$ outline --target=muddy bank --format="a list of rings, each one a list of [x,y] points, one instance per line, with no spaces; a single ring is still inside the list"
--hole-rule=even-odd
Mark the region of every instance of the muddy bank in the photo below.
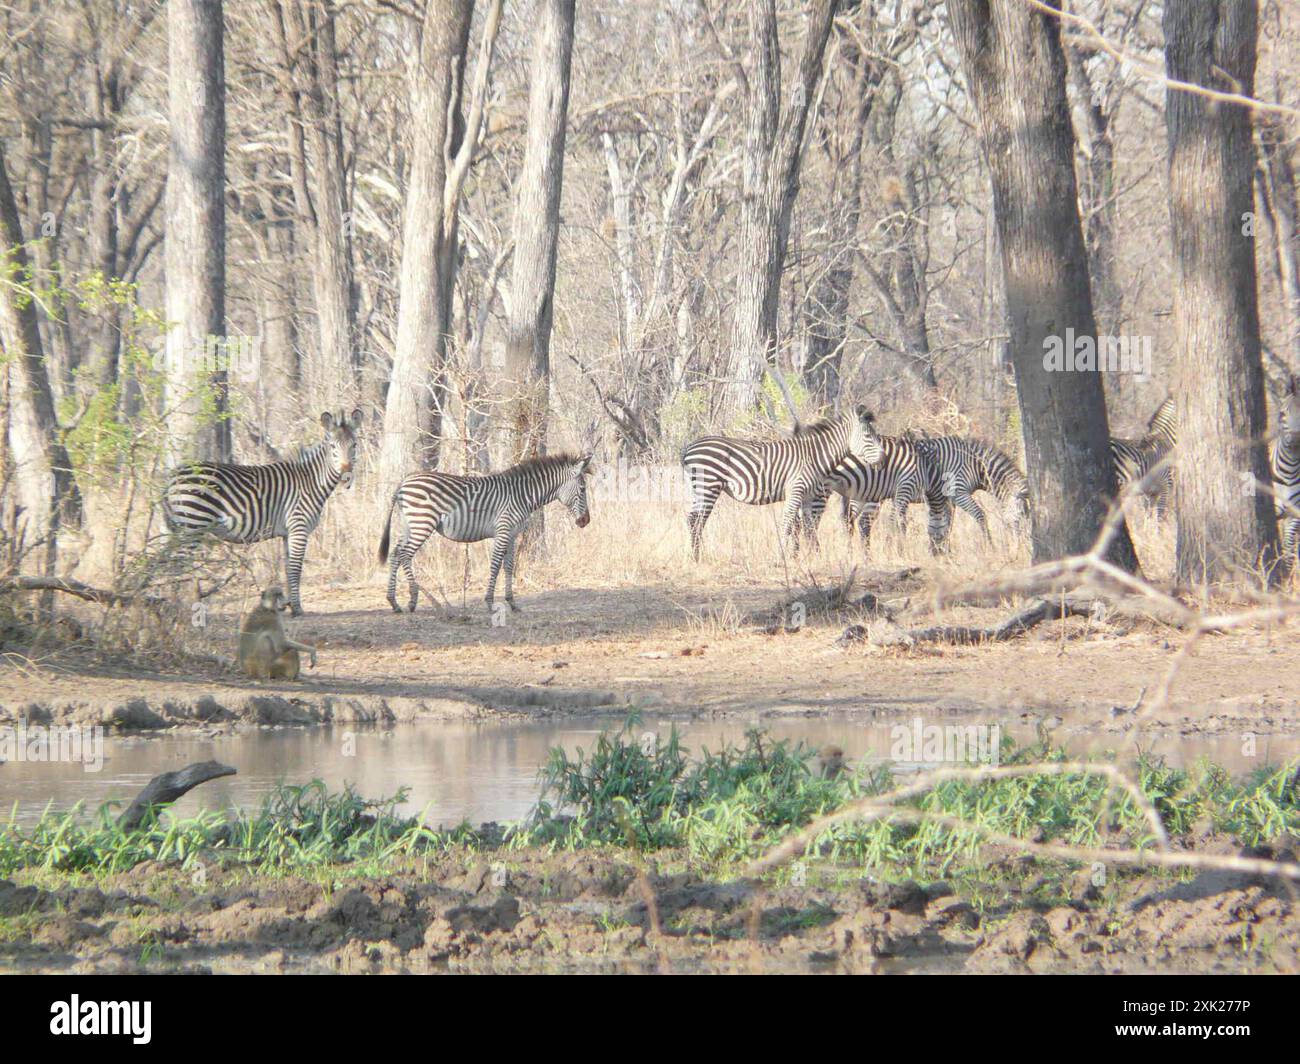
[[[625,704],[616,693],[604,691],[531,688],[511,689],[505,688],[431,695],[330,690],[319,685],[244,687],[173,682],[156,677],[88,678],[76,694],[32,688],[20,698],[0,702],[0,724],[99,725],[125,731],[142,731],[227,724],[256,725],[393,724],[413,722],[485,719],[517,719],[559,712],[616,711]]]
[[[377,877],[334,879],[339,869],[323,869],[321,882],[298,877],[259,879],[212,861],[186,870],[153,862],[98,882],[71,876],[57,884],[23,872],[18,882],[0,880],[0,968],[9,971],[106,972],[398,972],[585,971],[634,972],[1224,972],[1295,973],[1300,966],[1300,922],[1284,888],[1220,874],[1181,881],[1169,875],[1130,876],[1099,889],[1086,873],[1063,873],[1060,883],[1028,878],[1007,886],[1004,877],[1024,869],[1014,858],[986,868],[998,891],[957,892],[947,885],[852,880],[840,886],[763,887],[744,882],[714,882],[680,870],[662,856],[643,865],[636,857],[525,851],[494,855],[459,852]]]

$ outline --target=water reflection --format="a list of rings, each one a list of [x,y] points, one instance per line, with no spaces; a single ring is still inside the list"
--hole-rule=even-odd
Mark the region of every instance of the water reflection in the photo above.
[[[89,810],[110,799],[128,800],[154,775],[197,760],[215,759],[237,767],[239,775],[207,783],[175,804],[176,815],[191,815],[202,808],[235,807],[254,808],[280,780],[298,784],[320,777],[333,789],[350,782],[366,797],[391,796],[401,785],[410,788],[405,813],[424,813],[432,825],[518,820],[528,812],[538,796],[538,773],[552,747],[591,749],[600,730],[621,727],[622,718],[585,718],[536,722],[428,722],[385,729],[350,726],[311,729],[251,730],[210,736],[106,737],[102,771],[87,774],[79,764],[10,762],[0,766],[0,820],[16,805],[19,822],[35,822],[47,803],[60,812],[83,800]],[[853,762],[883,760],[891,754],[891,724],[828,718],[762,719],[761,726],[774,737],[801,740],[815,747],[835,742]],[[1239,773],[1300,758],[1300,739],[1258,739],[1255,757],[1244,756],[1239,737],[1173,738],[1150,745],[1177,765],[1205,756]],[[673,722],[692,752],[740,741],[757,720],[670,721],[647,717],[636,730],[666,737]],[[1113,735],[1061,737],[1075,754],[1114,748],[1123,739]],[[1032,732],[1012,727],[1005,730],[1019,742],[1031,741]]]

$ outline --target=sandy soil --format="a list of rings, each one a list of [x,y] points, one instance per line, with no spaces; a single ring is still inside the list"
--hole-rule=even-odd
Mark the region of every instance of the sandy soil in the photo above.
[[[1131,729],[1140,693],[1157,688],[1186,637],[1152,622],[1100,624],[1085,617],[1043,624],[1022,638],[984,646],[892,648],[836,644],[845,625],[864,619],[849,611],[810,615],[800,629],[772,625],[788,592],[777,584],[753,582],[723,591],[704,585],[520,589],[521,611],[496,628],[480,601],[393,615],[376,584],[314,588],[307,597],[308,616],[288,622],[294,636],[320,645],[320,665],[297,684],[242,682],[228,667],[200,664],[156,672],[103,664],[77,645],[45,649],[31,662],[8,658],[0,705],[0,719],[94,720],[141,728],[226,720],[272,723],[462,717],[501,712],[538,714],[603,711],[636,705],[663,714],[835,714],[874,719],[912,716],[1049,720],[1070,729],[1119,733]],[[1288,627],[1208,636],[1180,668],[1170,706],[1141,727],[1183,733],[1294,735],[1300,731],[1300,645]],[[198,644],[218,656],[233,654],[238,605],[217,604]],[[868,572],[857,587],[895,596],[923,592],[922,578],[910,570]],[[944,623],[997,623],[1015,610],[1011,603],[992,608],[948,610]]]
[[[214,863],[201,885],[195,873],[151,862],[93,885],[51,887],[0,880],[0,970],[75,972],[486,972],[493,971],[700,972],[1296,972],[1300,966],[1300,922],[1284,890],[1219,873],[1184,882],[1165,877],[1126,877],[1099,891],[1083,873],[1054,882],[1040,876],[971,900],[940,884],[856,882],[836,888],[812,886],[763,889],[747,882],[715,883],[666,869],[664,856],[642,870],[616,855],[514,853],[449,856],[380,877],[332,882],[329,889],[300,878],[251,880]],[[986,866],[992,882],[1025,869],[1008,856]]]

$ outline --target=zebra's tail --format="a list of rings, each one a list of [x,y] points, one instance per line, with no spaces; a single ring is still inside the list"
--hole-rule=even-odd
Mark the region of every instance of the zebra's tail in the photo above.
[[[398,496],[395,491],[383,528],[383,532],[379,546],[378,555],[380,564],[387,564],[389,554],[391,525],[393,512]]]

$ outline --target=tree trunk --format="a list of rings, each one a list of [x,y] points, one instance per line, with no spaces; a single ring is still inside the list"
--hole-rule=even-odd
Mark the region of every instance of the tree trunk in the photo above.
[[[351,407],[358,392],[359,360],[355,341],[356,311],[339,104],[334,5],[328,1],[303,9],[299,0],[280,3],[282,54],[292,83],[289,95],[290,122],[299,128],[291,133],[295,197],[300,218],[310,237],[315,263],[312,279],[317,318],[319,348],[311,379],[313,397],[325,405]]]
[[[1081,121],[1078,136],[1080,143],[1080,203],[1083,216],[1084,239],[1088,254],[1098,324],[1103,333],[1114,336],[1121,330],[1122,294],[1116,274],[1115,234],[1117,215],[1115,180],[1115,152],[1112,130],[1114,117],[1107,97],[1110,86],[1100,79],[1095,81],[1089,75],[1087,61],[1094,53],[1081,45],[1073,45],[1069,52],[1069,74],[1075,87]]]
[[[1259,176],[1263,202],[1270,222],[1274,244],[1274,263],[1285,307],[1284,320],[1288,342],[1296,360],[1300,362],[1300,202],[1297,197],[1297,184],[1293,158],[1294,146],[1289,140],[1287,127],[1280,116],[1259,115],[1256,119],[1262,166]]]
[[[512,462],[546,451],[546,416],[550,374],[549,355],[570,76],[575,10],[574,0],[539,0],[536,11],[526,146],[518,186],[514,228],[515,250],[512,265],[510,311],[504,364],[508,400],[507,411]]]
[[[1176,567],[1179,580],[1200,584],[1238,579],[1255,570],[1261,558],[1276,558],[1277,533],[1271,496],[1254,490],[1253,483],[1269,484],[1263,373],[1260,346],[1253,228],[1248,223],[1253,207],[1254,150],[1250,112],[1243,107],[1212,102],[1194,92],[1169,90],[1166,106],[1171,221],[1174,257],[1174,309],[1178,353],[1177,396],[1182,427],[1180,468],[1196,474],[1176,478],[1177,545]],[[1254,0],[1167,0],[1164,12],[1167,74],[1170,78],[1250,96],[1253,92],[1256,60],[1257,6]]]
[[[732,317],[730,360],[725,404],[732,419],[748,412],[757,400],[760,380],[769,362],[775,359],[779,292],[793,205],[797,193],[805,125],[820,79],[824,54],[833,21],[835,0],[815,0],[808,19],[806,41],[796,82],[787,105],[782,107],[781,65],[775,0],[751,0],[750,16],[756,61],[748,75],[748,122],[742,162],[741,232],[739,237],[736,299]]]
[[[412,146],[404,216],[397,335],[384,413],[384,431],[379,460],[380,488],[386,498],[415,463],[418,468],[433,466],[437,453],[437,423],[434,398],[444,358],[454,263],[454,232],[449,234],[444,208],[448,174],[447,145],[459,139],[461,89],[472,13],[472,0],[428,0],[412,79],[411,98]]]
[[[173,456],[228,460],[231,453],[231,428],[224,415],[227,405],[227,374],[225,370],[224,64],[222,0],[168,0],[169,110],[170,148],[166,197],[166,317],[171,326],[166,340],[166,403]]]
[[[1033,507],[1032,550],[1035,563],[1088,551],[1100,532],[1116,487],[1109,451],[1109,431],[1101,377],[1093,371],[1051,372],[1048,357],[1072,336],[1095,339],[1096,333],[1074,173],[1074,141],[1065,89],[1066,68],[1058,19],[1017,0],[949,0],[948,9],[967,81],[978,113],[983,151],[991,175],[1010,319],[1010,349],[1015,370]],[[1126,525],[1121,524],[1110,546],[1110,558],[1128,569],[1137,567]]]
[[[62,524],[79,525],[81,518],[81,499],[59,431],[49,375],[43,351],[34,301],[21,298],[15,284],[27,275],[28,265],[20,217],[8,176],[3,144],[0,140],[0,247],[4,266],[14,268],[0,285],[0,337],[9,376],[9,444],[13,452],[16,494],[26,513],[29,547],[40,537],[48,535],[44,561],[46,574],[53,575],[57,555],[57,533]]]

